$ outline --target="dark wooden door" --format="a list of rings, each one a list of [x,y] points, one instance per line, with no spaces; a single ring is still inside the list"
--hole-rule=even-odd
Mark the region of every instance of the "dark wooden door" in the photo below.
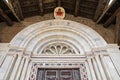
[[[37,80],[80,80],[80,74],[79,69],[38,69],[37,76]]]

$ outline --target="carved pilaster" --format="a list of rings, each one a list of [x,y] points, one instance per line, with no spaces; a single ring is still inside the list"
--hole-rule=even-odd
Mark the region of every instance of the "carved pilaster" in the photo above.
[[[18,74],[16,73],[20,70],[18,69],[21,69],[21,67],[24,62],[23,53],[24,55],[24,49],[16,49],[16,53],[18,56],[16,60],[15,59],[15,63],[11,74],[9,80],[16,80],[16,78]],[[20,67],[20,65],[21,65],[21,66]]]
[[[101,80],[107,80],[107,78],[103,68],[102,63],[101,65],[100,55],[97,55],[94,57],[99,70],[101,78],[103,79]]]
[[[110,73],[107,67],[106,66],[104,58],[104,56],[102,54],[98,57],[100,57],[101,63],[103,67],[104,71],[104,73],[105,73],[108,80],[112,80],[112,78]]]
[[[88,56],[87,61],[89,67],[90,73],[91,71],[92,80],[97,80],[94,69],[93,70],[93,65],[91,59],[93,58],[89,58]]]
[[[31,58],[27,57],[26,56],[24,66],[21,73],[21,77],[20,80],[25,80],[25,78],[27,70],[30,60],[30,59]],[[17,79],[16,78],[16,80],[17,80]]]
[[[4,61],[8,50],[8,45],[10,44],[6,43],[0,43],[0,67],[1,67]]]

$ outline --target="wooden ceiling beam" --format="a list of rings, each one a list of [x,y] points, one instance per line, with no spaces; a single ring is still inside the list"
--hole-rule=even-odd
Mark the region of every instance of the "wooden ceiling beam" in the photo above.
[[[99,0],[98,5],[95,12],[94,21],[97,21],[99,17],[100,17],[103,12],[106,5],[108,1],[109,0],[105,0],[103,1],[104,0]]]
[[[112,22],[115,18],[116,16],[120,11],[120,6],[109,19],[104,23],[104,27],[108,27]]]
[[[81,13],[85,13],[90,15],[94,15],[94,13],[89,11],[86,11],[81,9],[80,11]]]
[[[40,14],[42,17],[44,14],[43,1],[44,0],[37,0],[39,4],[38,3]]]
[[[96,7],[88,6],[90,5],[80,4],[80,7],[83,7],[92,9],[96,9]]]
[[[116,26],[115,33],[116,31],[115,39],[115,43],[117,43],[120,47],[120,11],[119,11],[116,16],[116,23],[115,28]]]
[[[94,18],[94,20],[96,21],[96,23],[99,23],[102,20],[102,18],[104,18],[105,15],[109,9],[113,6],[113,4],[115,4],[117,2],[117,0],[113,0],[113,2],[111,3],[111,5],[108,5],[109,4],[109,0],[104,0],[104,1],[106,1],[106,4],[104,3],[103,4],[98,4],[98,8],[96,12],[102,10],[102,9],[99,8],[99,5],[102,5],[105,4],[103,11],[102,11],[102,14],[99,15],[97,13],[96,14]],[[101,1],[101,0],[100,0]],[[103,1],[103,0],[102,1]],[[96,15],[97,15],[97,16]]]
[[[2,9],[0,7],[0,17],[10,26],[14,25],[13,24],[13,22]]]
[[[20,5],[18,0],[11,0],[10,3],[12,6],[9,7],[9,8],[12,12],[15,17],[16,17],[18,21],[23,20],[24,20],[24,19]],[[7,2],[6,5],[8,5]],[[14,11],[13,9],[14,7]]]
[[[58,6],[61,6],[61,0],[58,0]]]
[[[89,14],[85,16],[91,16],[93,20],[93,18],[96,8],[96,4],[97,6],[98,1],[94,0],[71,0],[73,1],[69,0],[51,0],[47,2],[42,0],[33,0],[35,1],[27,0],[18,0],[21,6],[20,6],[22,10],[22,13],[24,17],[27,17],[27,15],[30,16],[32,16],[32,14],[35,15],[39,15],[40,12],[40,15],[44,15],[46,13],[53,12],[54,8],[58,6],[64,7],[66,9],[66,13],[67,12],[74,15],[74,16],[78,16],[82,14],[82,12],[84,16],[84,12],[85,13]],[[19,11],[18,8],[17,10]]]
[[[75,16],[77,17],[78,15],[80,3],[81,0],[76,0],[75,6],[75,10],[74,15]]]

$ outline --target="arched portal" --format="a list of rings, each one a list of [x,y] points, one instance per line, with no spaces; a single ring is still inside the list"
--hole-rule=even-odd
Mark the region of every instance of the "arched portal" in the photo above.
[[[41,22],[31,25],[16,35],[14,39],[10,42],[10,46],[26,49],[24,50],[29,51],[33,53],[34,54],[39,54],[38,52],[46,45],[52,43],[65,43],[77,50],[82,54],[85,54],[85,52],[90,52],[92,48],[95,48],[102,47],[106,46],[106,43],[102,37],[97,33],[93,30],[87,26],[79,23],[67,20],[49,20]]]
[[[88,78],[87,74],[88,75],[87,71],[89,72],[88,66],[86,61],[88,55],[93,55],[92,50],[95,48],[105,47],[107,45],[103,38],[97,33],[93,30],[87,26],[79,23],[67,20],[49,20],[41,22],[31,25],[16,35],[14,39],[10,42],[10,46],[13,47],[17,47],[18,49],[22,49],[24,50],[24,54],[29,55],[31,56],[32,62],[31,61],[32,67],[30,73],[29,79],[32,80],[36,79],[40,80],[44,80],[46,78],[46,80],[54,80],[59,79],[58,80],[62,79],[62,76],[60,79],[60,74],[59,77],[48,77],[51,79],[47,79],[45,76],[50,76],[43,72],[45,69],[46,73],[49,70],[52,75],[54,72],[54,76],[58,74],[58,73],[61,74],[60,72],[61,70],[66,73],[68,72],[65,71],[69,71],[68,73],[73,77],[69,77],[69,79],[65,78],[65,75],[63,75],[64,77],[64,79],[71,80],[71,79],[74,80],[75,76],[76,74],[76,77],[80,77],[76,80],[78,80],[81,78],[82,80],[86,79],[87,80]],[[46,75],[43,77],[40,75],[44,75],[42,74]]]
[[[116,56],[120,56],[117,47],[119,46],[112,45],[108,45],[104,39],[96,32],[87,26],[73,21],[65,20],[49,20],[45,21],[39,22],[38,23],[31,25],[24,29],[15,36],[12,40],[9,45],[9,50],[7,55],[5,58],[5,62],[2,58],[2,62],[0,62],[0,64],[4,63],[2,67],[9,64],[11,65],[6,67],[5,68],[4,74],[6,71],[6,75],[2,74],[2,77],[0,77],[1,80],[3,80],[3,76],[5,76],[4,80],[114,80],[119,80],[120,71],[119,70],[119,63],[118,65],[120,59]],[[1,67],[0,70],[1,72]]]

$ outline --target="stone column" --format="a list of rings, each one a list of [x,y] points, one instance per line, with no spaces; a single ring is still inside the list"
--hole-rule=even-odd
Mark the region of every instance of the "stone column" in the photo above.
[[[9,80],[15,80],[17,74],[21,63],[23,58],[23,49],[20,49],[16,51],[16,54],[18,54],[17,60],[15,61],[15,65],[14,66],[11,74]]]
[[[108,45],[107,46],[108,51],[109,55],[109,56],[113,65],[114,65],[114,69],[115,68],[118,75],[120,76],[120,53],[119,46],[116,44],[110,44]]]
[[[108,53],[106,47],[102,47],[104,48],[97,48],[93,49],[93,52],[95,56],[94,58],[98,67],[99,73],[100,71],[101,79],[104,80],[111,80],[112,79],[106,66],[103,59],[103,56],[100,55],[108,55]]]
[[[89,58],[88,56],[87,61],[89,67],[90,73],[91,71],[92,80],[97,80],[93,67],[91,60],[90,56]]]
[[[105,73],[102,66],[101,62],[99,58],[99,55],[96,55],[95,58],[95,60],[97,64],[98,68],[102,78],[102,80],[107,80]]]
[[[15,79],[16,80],[20,80],[21,73],[23,69],[25,61],[25,58],[23,57],[19,66],[19,70],[18,68],[17,73]]]
[[[15,62],[17,58],[17,54],[14,53],[14,50],[12,53],[8,53],[6,57],[7,59],[7,56],[11,56],[12,58],[11,62],[9,66],[5,66],[8,67],[7,71],[4,77],[4,80],[9,80],[10,77],[14,66]]]
[[[28,66],[30,59],[31,58],[27,56],[26,58],[25,56],[25,59],[24,68],[23,68],[20,80],[25,80],[25,78]],[[17,78],[16,80],[18,80]]]
[[[28,68],[27,66],[27,71],[26,75],[25,80],[29,80],[31,70],[32,64],[33,63],[29,61]]]
[[[4,77],[4,80],[8,80],[11,74],[11,72],[13,69],[13,67],[15,63],[17,56],[15,53],[16,52],[16,48],[14,47],[11,48],[10,47],[6,56],[7,59],[7,56],[11,56],[12,57],[13,56],[12,60],[10,64]],[[6,65],[6,67],[7,67],[7,66]]]
[[[87,61],[86,60],[85,64],[87,72],[88,78],[89,80],[93,80],[92,77],[92,76],[89,65]]]
[[[97,77],[97,80],[102,80],[99,69],[94,57],[92,58],[92,62],[94,69],[95,72]]]
[[[0,43],[0,67],[1,67],[6,57],[7,52],[9,47],[8,48],[9,43]]]
[[[108,80],[113,80],[108,69],[107,68],[104,62],[104,57],[101,53],[100,57],[101,63],[103,67],[105,73]]]

